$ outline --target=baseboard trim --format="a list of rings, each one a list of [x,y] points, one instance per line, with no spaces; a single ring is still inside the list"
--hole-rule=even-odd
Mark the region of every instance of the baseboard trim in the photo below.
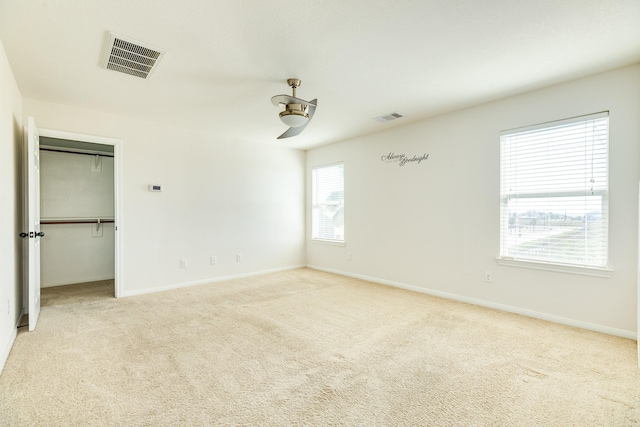
[[[283,271],[292,270],[307,267],[304,265],[296,265],[294,266],[290,266],[243,273],[234,275],[222,276],[192,281],[173,284],[160,287],[148,288],[137,290],[128,291],[124,290],[121,297],[126,297],[153,293],[176,289],[213,283],[256,276]]]
[[[41,283],[41,288],[53,287],[66,285],[70,285],[80,283],[87,283],[101,281],[110,280],[114,280],[114,275],[107,275],[109,276],[104,276],[89,278],[82,280],[75,279],[63,281],[52,283]]]
[[[522,308],[459,295],[416,286],[407,284],[349,272],[312,265],[308,265],[305,267],[313,269],[368,281],[375,283],[394,287],[426,294],[443,298],[476,305],[512,313],[565,325],[634,340],[638,340],[638,334],[634,332],[581,321]]]

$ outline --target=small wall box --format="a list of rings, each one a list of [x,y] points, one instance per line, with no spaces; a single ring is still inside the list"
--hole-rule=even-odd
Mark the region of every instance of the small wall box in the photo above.
[[[149,185],[149,191],[154,192],[159,192],[163,191],[163,186],[161,185],[160,185],[153,184]]]

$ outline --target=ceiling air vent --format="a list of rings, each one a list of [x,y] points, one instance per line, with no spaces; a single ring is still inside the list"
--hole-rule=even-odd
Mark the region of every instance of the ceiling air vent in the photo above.
[[[395,113],[390,113],[385,115],[379,116],[373,119],[374,120],[378,122],[382,122],[382,123],[394,120],[403,117],[402,115],[394,112]]]
[[[164,54],[164,51],[152,46],[143,44],[137,41],[123,37],[114,33],[109,33],[109,39],[104,54],[102,63],[102,67],[108,69],[142,78],[147,79],[155,69],[158,63]]]

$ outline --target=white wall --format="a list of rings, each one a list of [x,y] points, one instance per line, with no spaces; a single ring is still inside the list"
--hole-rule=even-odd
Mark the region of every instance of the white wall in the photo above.
[[[0,40],[0,373],[3,367],[16,334],[16,328],[22,309],[22,241],[18,237],[22,227],[22,181],[21,177],[22,145],[22,98],[9,65],[3,45]]]
[[[218,278],[304,265],[304,153],[296,150],[220,138],[211,134],[125,117],[24,98],[23,117],[34,116],[39,128],[121,139],[122,160],[123,218],[118,231],[123,241],[123,294],[128,295],[206,281]],[[162,184],[165,191],[154,193],[148,191],[148,184]],[[188,259],[189,268],[180,269],[180,259]],[[210,265],[210,256],[218,256],[218,265]],[[243,254],[243,262],[236,262],[236,253]]]
[[[114,158],[101,156],[98,161],[99,167],[95,167],[96,157],[81,154],[46,151],[40,151],[40,174],[41,218],[47,219],[66,218],[102,218],[106,219],[114,217]],[[42,224],[41,229],[46,235],[41,240],[41,287],[46,287],[110,279],[114,279],[114,224]]]
[[[640,173],[640,64],[607,73],[482,105],[371,135],[307,151],[307,191],[310,196],[310,171],[313,166],[341,161],[345,162],[345,248],[312,243],[307,232],[307,265],[409,287],[452,295],[464,299],[631,337],[636,331],[636,290],[638,191]],[[615,272],[609,279],[496,265],[499,252],[499,132],[503,130],[596,112],[610,110],[610,266]],[[428,161],[399,167],[397,163],[385,164],[380,157],[390,152],[411,156],[429,153]],[[484,271],[493,271],[493,284],[484,283]],[[352,252],[352,261],[347,260],[346,252]]]
[[[72,217],[81,218],[114,217],[114,187],[113,183],[114,169],[114,157],[101,156],[98,161],[98,167],[92,167],[96,161],[95,156],[88,155],[40,150],[40,180],[41,218],[67,218]]]

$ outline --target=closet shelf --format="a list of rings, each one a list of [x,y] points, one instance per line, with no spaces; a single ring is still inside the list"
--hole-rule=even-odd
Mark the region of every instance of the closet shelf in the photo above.
[[[114,223],[114,218],[109,218],[41,218],[40,223],[41,225],[46,224],[95,224],[110,223]]]

